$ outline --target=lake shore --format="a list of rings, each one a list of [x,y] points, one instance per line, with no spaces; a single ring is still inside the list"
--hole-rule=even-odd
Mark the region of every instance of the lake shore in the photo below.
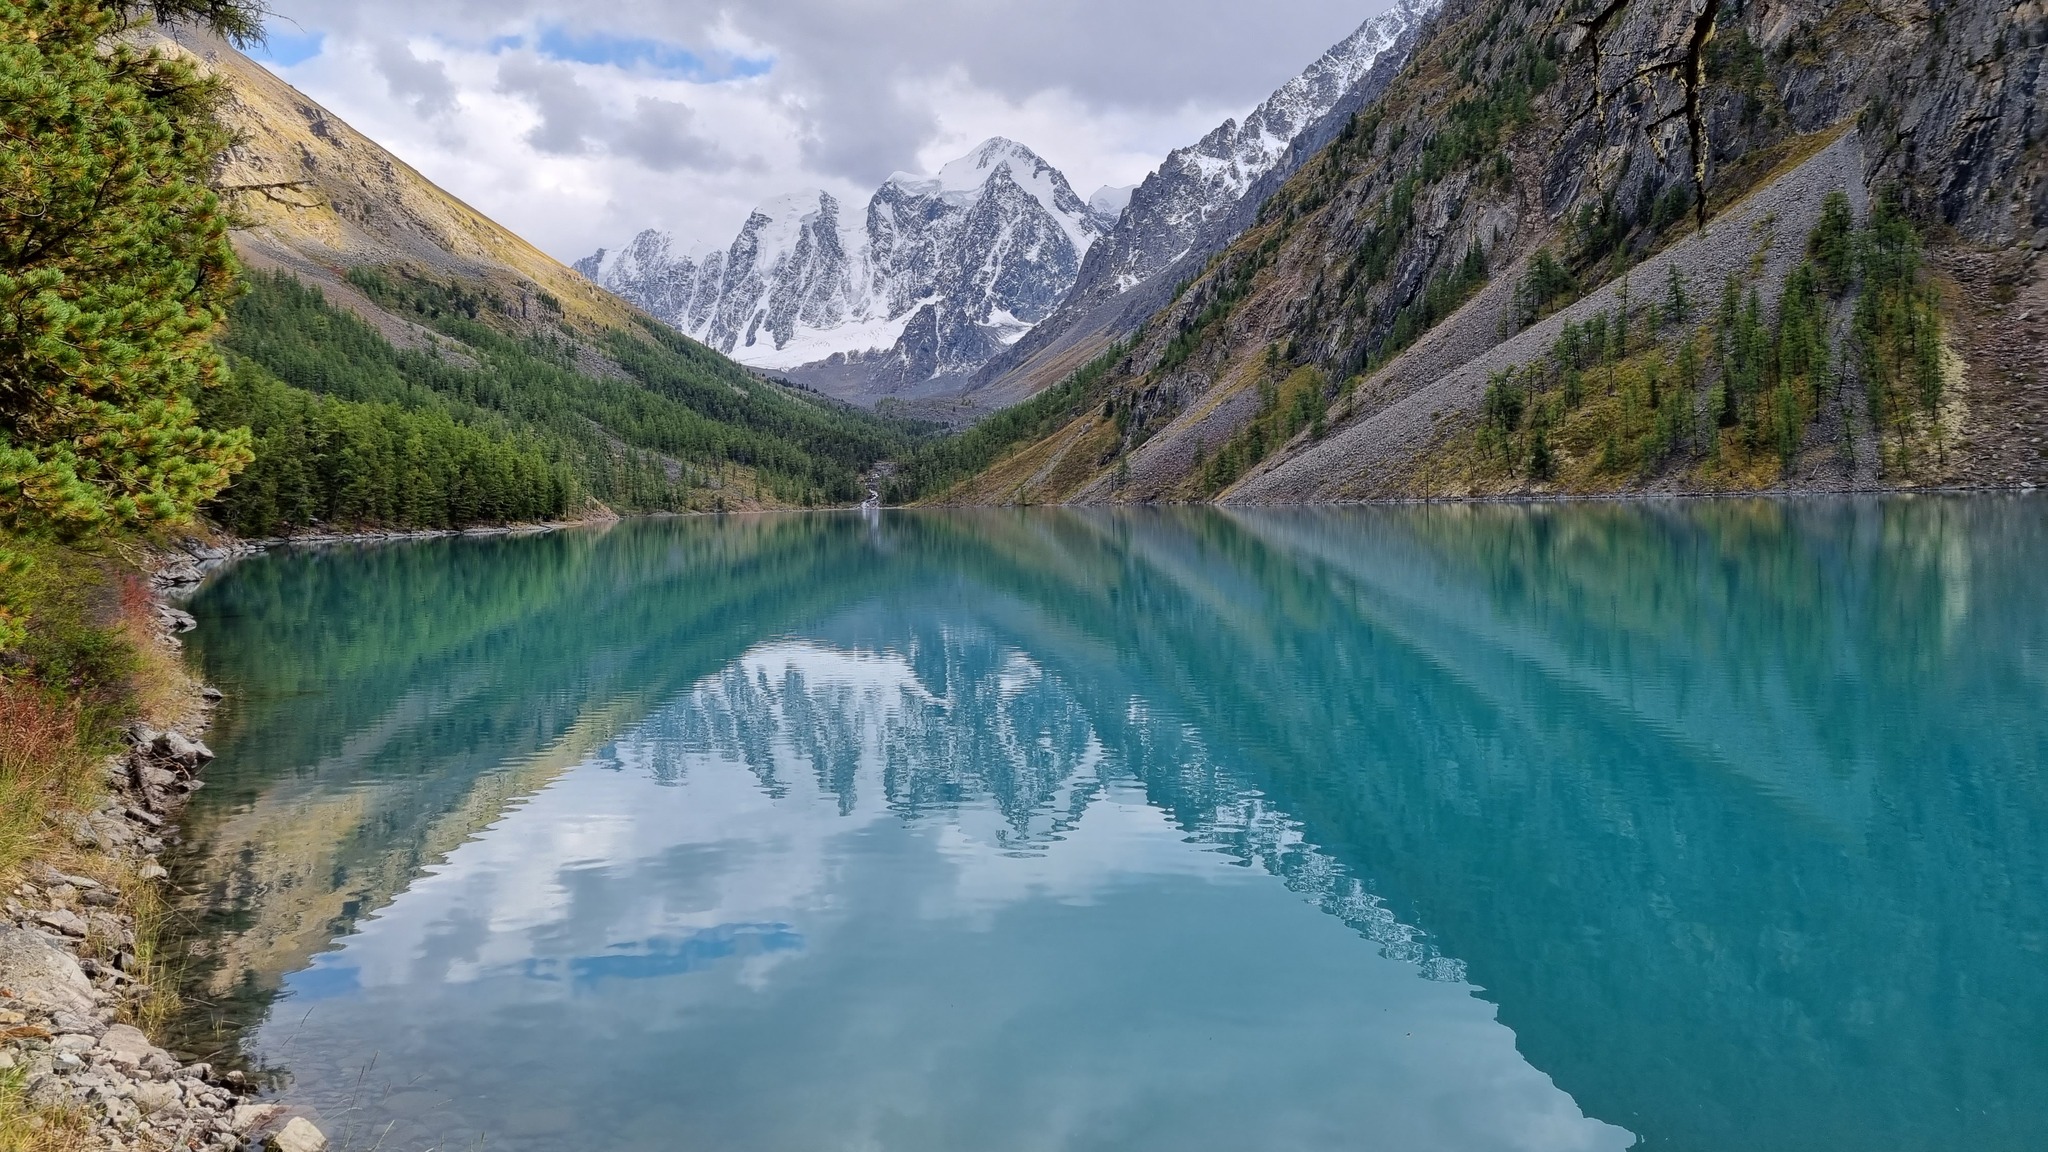
[[[317,1127],[285,1106],[253,1100],[255,1085],[241,1072],[160,1047],[152,1039],[177,1009],[176,970],[159,952],[168,874],[160,857],[178,842],[177,820],[214,755],[202,740],[222,693],[200,682],[184,663],[180,634],[196,624],[168,598],[203,570],[261,548],[190,541],[145,552],[122,571],[115,628],[137,647],[143,674],[152,680],[150,719],[134,719],[122,731],[120,750],[98,757],[98,778],[69,782],[72,801],[43,813],[41,834],[0,905],[0,1125],[10,1128],[8,1148],[161,1152],[172,1150],[319,1152],[327,1144]],[[34,721],[17,698],[9,698],[24,728]]]

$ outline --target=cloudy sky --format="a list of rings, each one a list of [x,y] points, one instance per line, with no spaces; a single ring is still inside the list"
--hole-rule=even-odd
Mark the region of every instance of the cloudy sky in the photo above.
[[[567,261],[647,227],[666,228],[686,244],[726,245],[755,203],[783,192],[820,187],[858,204],[893,171],[929,172],[993,134],[1019,139],[1064,171],[1083,198],[1100,186],[1137,183],[1171,148],[1191,142],[1226,117],[1240,115],[1387,4],[1387,0],[275,0],[269,45],[257,54],[279,74],[466,200]]]

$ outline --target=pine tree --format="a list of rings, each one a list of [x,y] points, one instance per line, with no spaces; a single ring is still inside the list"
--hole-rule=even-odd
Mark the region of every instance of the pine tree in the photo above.
[[[1675,261],[1667,266],[1668,277],[1665,316],[1668,321],[1678,324],[1683,324],[1689,319],[1690,309],[1690,301],[1684,287],[1684,281],[1677,265]]]
[[[247,431],[214,431],[199,426],[192,395],[217,381],[223,364],[209,341],[236,289],[236,264],[228,240],[228,214],[205,182],[230,138],[212,115],[222,90],[188,64],[108,38],[132,7],[77,0],[0,0],[0,526],[71,537],[100,527],[182,522],[249,460]]]

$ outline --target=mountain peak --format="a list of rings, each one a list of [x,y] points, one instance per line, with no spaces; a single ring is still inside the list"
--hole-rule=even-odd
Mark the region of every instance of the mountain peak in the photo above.
[[[863,211],[849,210],[828,193],[807,189],[762,202],[726,251],[688,258],[670,252],[660,234],[643,234],[624,249],[580,262],[600,284],[642,304],[660,318],[753,366],[791,372],[835,356],[869,357],[909,341],[919,347],[890,357],[926,375],[970,372],[1055,305],[1078,274],[1081,259],[1108,226],[1074,191],[1064,176],[1025,145],[993,136],[930,176],[898,173],[877,190]]]
[[[903,172],[894,173],[887,182],[913,194],[958,197],[978,193],[996,173],[1007,166],[1020,184],[1026,183],[1034,174],[1052,167],[1028,147],[1004,137],[996,136],[983,141],[964,155],[941,166],[936,175],[927,176]]]

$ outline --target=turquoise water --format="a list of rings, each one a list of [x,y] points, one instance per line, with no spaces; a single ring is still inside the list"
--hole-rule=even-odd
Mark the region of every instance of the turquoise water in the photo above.
[[[2048,500],[1980,498],[1279,511],[890,513],[645,521],[524,539],[468,539],[271,555],[235,567],[199,595],[194,651],[231,701],[212,737],[221,757],[192,812],[179,874],[194,927],[187,1048],[240,1051],[350,1148],[822,1150],[2040,1149],[2048,1134]]]

